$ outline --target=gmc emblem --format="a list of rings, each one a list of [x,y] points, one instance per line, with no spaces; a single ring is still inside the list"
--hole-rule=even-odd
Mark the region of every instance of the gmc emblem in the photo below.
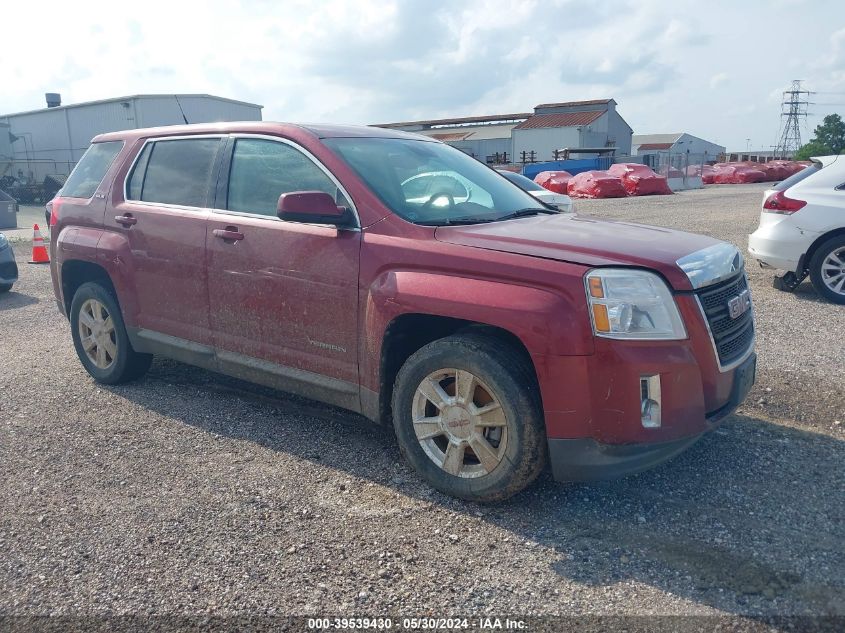
[[[739,295],[732,298],[727,302],[729,314],[732,319],[736,319],[751,308],[750,292],[747,289],[742,291]]]

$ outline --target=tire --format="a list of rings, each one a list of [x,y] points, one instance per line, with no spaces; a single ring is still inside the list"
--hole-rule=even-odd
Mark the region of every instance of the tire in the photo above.
[[[817,248],[810,262],[810,275],[812,283],[817,292],[829,301],[839,304],[845,304],[845,234],[828,239]],[[837,259],[841,264],[837,264]]]
[[[0,284],[0,294],[5,293],[10,291],[12,287],[12,284]]]
[[[152,361],[152,355],[138,353],[133,350],[129,341],[118,303],[112,292],[96,282],[89,282],[81,285],[75,293],[71,304],[70,315],[72,338],[78,356],[85,369],[97,382],[105,384],[120,384],[139,378],[147,371]],[[83,340],[83,332],[90,335]],[[97,306],[102,306],[104,312],[100,311]],[[102,348],[102,357],[98,354]],[[82,320],[84,327],[79,327]],[[91,328],[87,324],[93,324]]]
[[[523,357],[509,346],[492,338],[474,333],[464,333],[437,340],[423,347],[407,359],[396,377],[392,406],[394,427],[402,455],[431,486],[448,495],[471,501],[490,502],[506,499],[527,487],[541,473],[547,458],[547,443],[538,388],[532,371]],[[472,396],[466,399],[456,395],[456,383],[471,386],[462,391]],[[434,395],[433,399],[423,394],[419,387]],[[426,418],[439,420],[435,422],[418,422]],[[450,401],[444,401],[440,394],[449,396]],[[439,399],[443,407],[437,407],[434,401]]]

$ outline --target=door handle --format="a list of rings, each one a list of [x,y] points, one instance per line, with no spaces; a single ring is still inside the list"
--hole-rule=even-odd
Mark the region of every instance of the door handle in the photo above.
[[[224,229],[214,229],[212,232],[215,237],[222,239],[225,241],[238,241],[244,239],[244,234],[238,231],[237,227],[229,226]]]
[[[137,219],[129,213],[124,215],[119,215],[114,218],[116,222],[124,226],[131,226],[137,224]]]

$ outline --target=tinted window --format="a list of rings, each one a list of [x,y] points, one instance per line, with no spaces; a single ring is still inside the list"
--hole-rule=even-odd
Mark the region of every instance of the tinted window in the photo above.
[[[147,164],[153,144],[148,142],[144,148],[141,155],[138,159],[136,163],[129,181],[127,189],[127,199],[132,200],[140,200],[146,171]]]
[[[122,140],[113,142],[95,143],[90,146],[72,172],[62,189],[62,195],[67,197],[88,198],[93,196],[113,161],[123,146]]]
[[[129,187],[130,199],[184,206],[205,207],[210,177],[217,151],[221,141],[215,138],[158,141],[152,144],[148,154],[141,156],[132,173]]]
[[[813,174],[819,171],[819,167],[813,164],[787,178],[774,186],[773,189],[779,191],[784,191]]]
[[[235,145],[229,176],[227,210],[254,213],[276,216],[278,200],[281,194],[296,191],[321,191],[329,194],[341,205],[350,206],[332,180],[304,154],[293,147],[283,143],[260,139],[238,139]]]

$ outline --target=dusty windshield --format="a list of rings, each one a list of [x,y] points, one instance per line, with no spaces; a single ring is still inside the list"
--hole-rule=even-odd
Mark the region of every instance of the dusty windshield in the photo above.
[[[324,142],[346,161],[393,212],[411,222],[428,225],[463,224],[486,222],[552,212],[539,201],[492,170],[466,154],[445,144],[419,140],[366,138],[329,138]]]

